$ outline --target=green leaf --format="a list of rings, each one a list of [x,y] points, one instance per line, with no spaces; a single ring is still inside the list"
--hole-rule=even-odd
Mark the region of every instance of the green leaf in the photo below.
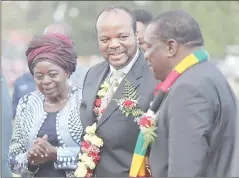
[[[157,136],[155,132],[155,130],[158,128],[154,126],[146,128],[145,129],[143,135],[144,133],[144,140],[143,149],[146,149],[150,143],[151,144],[152,144]]]

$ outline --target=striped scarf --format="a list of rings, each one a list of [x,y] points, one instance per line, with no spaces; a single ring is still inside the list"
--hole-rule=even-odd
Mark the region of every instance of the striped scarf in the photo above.
[[[165,96],[169,90],[169,89],[177,79],[184,72],[189,68],[194,65],[201,62],[208,60],[209,56],[206,50],[200,49],[190,54],[183,59],[169,74],[165,80],[161,84],[157,94],[152,103],[149,109],[151,112],[155,113],[158,109],[162,103]],[[143,149],[144,141],[143,134],[140,130],[136,144],[133,157],[129,176],[132,177],[141,177],[148,176],[146,173],[145,161],[147,149]]]

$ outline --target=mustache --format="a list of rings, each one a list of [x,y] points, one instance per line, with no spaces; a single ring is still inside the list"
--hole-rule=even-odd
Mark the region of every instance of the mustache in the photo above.
[[[123,53],[125,51],[121,50],[112,50],[108,51],[108,54],[112,55],[117,54]]]

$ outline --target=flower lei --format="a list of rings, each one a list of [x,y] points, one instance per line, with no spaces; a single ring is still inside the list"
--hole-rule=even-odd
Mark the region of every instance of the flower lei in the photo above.
[[[100,85],[100,89],[97,94],[94,104],[94,109],[93,109],[95,117],[99,118],[104,112],[105,109],[102,109],[100,110],[102,102],[102,98],[105,96],[107,91],[110,86],[110,81],[109,83],[110,78],[108,77],[107,77],[104,82]]]
[[[95,168],[97,164],[100,159],[100,149],[103,145],[103,141],[101,138],[97,137],[95,133],[96,129],[96,123],[95,123],[91,126],[86,127],[86,134],[84,137],[84,141],[82,141],[81,145],[81,149],[82,153],[79,153],[79,159],[78,166],[74,174],[77,177],[90,177],[93,175],[93,171]]]
[[[93,175],[93,171],[95,168],[97,164],[100,159],[100,149],[103,145],[103,140],[95,134],[96,128],[96,123],[95,123],[91,126],[87,126],[85,130],[86,134],[84,135],[83,140],[81,143],[81,152],[83,153],[79,153],[79,159],[78,166],[76,170],[74,175],[77,177],[90,177]],[[107,77],[104,82],[100,85],[100,89],[97,94],[96,99],[94,103],[94,108],[93,110],[96,117],[99,118],[104,112],[105,108],[101,109],[102,99],[106,94],[110,86],[109,79],[111,78]]]
[[[115,99],[116,102],[123,114],[125,114],[127,118],[130,115],[136,119],[133,121],[137,122],[138,125],[144,136],[144,148],[148,148],[146,147],[153,142],[156,136],[157,136],[155,132],[157,127],[156,128],[156,123],[154,114],[150,113],[145,113],[142,109],[138,108],[137,107],[138,101],[140,100],[140,96],[138,99],[137,94],[138,96],[137,91],[131,83],[126,79],[125,80],[125,88],[123,94],[123,98],[119,99]]]

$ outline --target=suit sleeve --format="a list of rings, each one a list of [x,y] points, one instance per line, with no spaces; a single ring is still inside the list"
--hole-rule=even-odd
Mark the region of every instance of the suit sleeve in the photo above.
[[[209,143],[208,136],[212,128],[214,115],[214,110],[213,103],[208,100],[198,88],[187,84],[181,85],[176,88],[170,97],[169,112],[169,159],[168,176],[171,177],[201,177],[205,176],[207,167],[209,160],[208,153],[209,155]]]

